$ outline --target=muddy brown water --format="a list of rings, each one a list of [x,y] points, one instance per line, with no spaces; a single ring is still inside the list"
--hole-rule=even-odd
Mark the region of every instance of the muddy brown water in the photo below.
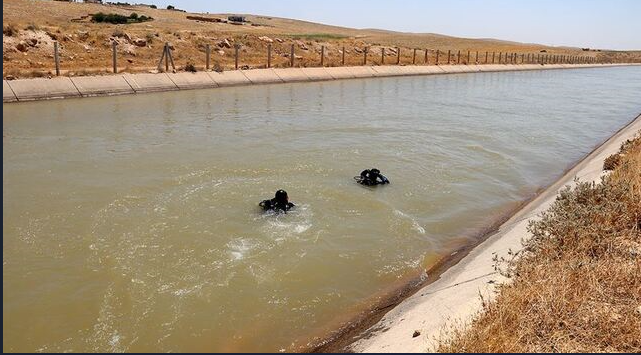
[[[562,174],[565,169],[641,112],[641,68],[616,68],[391,78],[232,88],[3,105],[3,351],[289,351],[354,312],[397,281],[431,267],[438,259],[473,241],[475,232]],[[256,205],[282,187],[298,207],[284,215],[263,214]],[[379,167],[393,183],[375,190],[356,185],[351,177],[368,167]]]

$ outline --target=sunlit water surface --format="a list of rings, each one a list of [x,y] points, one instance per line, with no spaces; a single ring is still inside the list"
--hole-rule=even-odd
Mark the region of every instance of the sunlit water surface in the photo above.
[[[234,88],[3,105],[3,351],[192,351],[291,350],[359,309],[397,281],[426,269],[441,257],[472,241],[479,230],[561,174],[571,165],[641,112],[641,68],[621,68],[409,77]],[[280,188],[286,189],[297,208],[285,215],[263,214],[256,205]],[[355,184],[352,177],[369,166],[381,169],[393,184],[372,190]]]

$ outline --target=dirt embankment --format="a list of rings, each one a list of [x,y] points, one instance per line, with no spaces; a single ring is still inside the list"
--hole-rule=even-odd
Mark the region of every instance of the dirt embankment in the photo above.
[[[550,47],[494,40],[482,40],[458,38],[434,34],[414,34],[375,30],[361,30],[272,17],[246,15],[245,22],[228,21],[228,14],[194,14],[139,5],[123,6],[39,0],[3,0],[3,77],[30,77],[51,75],[54,69],[53,42],[59,42],[61,71],[67,76],[106,73],[111,72],[112,42],[117,43],[118,66],[121,72],[143,72],[152,70],[157,66],[165,43],[170,43],[177,69],[182,70],[191,62],[199,71],[205,68],[205,49],[208,44],[211,49],[211,68],[221,70],[234,68],[235,46],[239,46],[240,66],[247,68],[265,67],[267,63],[267,47],[272,46],[272,67],[289,67],[291,44],[295,47],[296,66],[319,66],[322,48],[325,47],[325,66],[341,65],[344,46],[346,66],[363,64],[364,50],[368,46],[368,64],[381,65],[383,49],[387,64],[396,63],[399,46],[401,63],[410,64],[414,61],[414,49],[417,49],[416,63],[422,64],[425,59],[424,50],[429,50],[429,63],[434,64],[436,50],[457,54],[461,50],[463,63],[467,61],[467,52],[470,51],[470,62],[476,61],[476,51],[480,52],[480,63],[485,59],[485,52],[512,53],[584,56],[611,61],[641,61],[641,52],[609,52],[587,51],[577,48]],[[90,15],[98,12],[119,14],[128,16],[134,13],[151,17],[153,21],[127,24],[93,23]]]

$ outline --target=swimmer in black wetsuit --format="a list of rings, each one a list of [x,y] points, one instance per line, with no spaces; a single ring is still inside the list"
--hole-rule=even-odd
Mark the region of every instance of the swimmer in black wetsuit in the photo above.
[[[374,168],[372,169],[367,169],[361,172],[360,176],[355,178],[359,184],[369,186],[373,186],[381,184],[390,184],[389,180],[383,175],[380,172],[380,170]]]
[[[281,211],[286,212],[295,206],[293,203],[289,202],[287,192],[283,190],[278,190],[275,194],[275,198],[269,200],[265,200],[259,203],[259,206],[263,208],[265,211],[270,210]]]

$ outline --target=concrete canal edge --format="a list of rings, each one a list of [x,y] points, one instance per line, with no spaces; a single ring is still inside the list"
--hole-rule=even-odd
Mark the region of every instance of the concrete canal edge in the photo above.
[[[514,65],[496,64],[498,65],[450,65],[428,66],[370,66],[260,69],[219,72],[190,72],[152,74],[148,73],[76,77],[37,78],[33,79],[3,80],[3,103],[79,97],[105,96],[178,90],[182,90],[281,83],[306,82],[346,79],[403,76],[488,72],[589,68],[599,68],[617,66],[628,66],[641,64],[563,64],[541,65],[534,64]]]
[[[605,159],[618,151],[623,142],[634,137],[641,129],[641,115],[639,115],[576,164],[554,183],[502,221],[495,230],[484,235],[477,244],[466,247],[451,256],[440,265],[431,270],[427,281],[391,304],[385,301],[385,306],[374,309],[354,323],[337,331],[309,350],[315,352],[389,352],[402,353],[434,351],[443,332],[452,326],[468,324],[482,309],[481,295],[486,302],[494,299],[497,285],[509,281],[494,269],[494,259],[506,258],[522,249],[522,241],[528,237],[527,227],[530,220],[535,219],[552,205],[561,189],[567,186],[575,186],[574,180],[598,182],[604,174],[603,165]],[[421,335],[414,337],[416,330]]]

